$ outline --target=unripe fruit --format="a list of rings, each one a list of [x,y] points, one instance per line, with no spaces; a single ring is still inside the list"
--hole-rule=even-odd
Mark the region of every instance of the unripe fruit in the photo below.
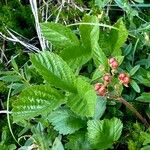
[[[118,61],[114,58],[110,58],[109,61],[110,67],[113,69],[117,69],[119,65]]]
[[[111,81],[111,77],[110,74],[106,74],[103,76],[103,80],[107,82],[110,82]]]
[[[101,83],[96,83],[94,86],[95,91],[98,91],[102,85]]]
[[[124,78],[125,76],[126,78],[126,74],[124,73],[120,73],[118,78],[120,79],[118,80],[123,80]]]
[[[115,61],[117,60],[114,58],[110,58],[109,60],[109,64],[111,64]]]
[[[120,73],[118,79],[119,77],[120,82],[126,86],[127,88],[130,81],[130,76],[129,78],[128,74],[122,73]]]
[[[124,76],[123,83],[123,84],[127,84],[125,85],[129,84],[130,80],[130,79],[127,75],[125,78]]]
[[[111,64],[111,68],[115,69],[118,68],[119,65],[117,61],[115,61]]]
[[[106,89],[104,85],[102,85],[98,91],[97,91],[99,96],[105,96],[106,94]]]

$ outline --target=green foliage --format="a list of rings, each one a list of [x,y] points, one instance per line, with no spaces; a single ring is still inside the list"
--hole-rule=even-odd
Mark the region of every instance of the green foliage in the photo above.
[[[128,34],[128,32],[122,19],[122,18],[118,20],[113,26],[117,28],[118,29],[111,29],[111,31],[105,32],[101,31],[100,34],[100,38],[99,42],[100,46],[105,53],[109,56],[111,55],[114,56],[120,56],[122,53],[121,48],[126,40],[127,40]]]
[[[95,92],[92,86],[91,85],[80,78],[78,78],[77,83],[78,96],[77,94],[72,94],[69,98],[67,104],[71,109],[74,112],[79,115],[89,117],[93,117],[95,109],[96,103],[96,97],[97,97]]]
[[[147,92],[145,92],[141,94],[142,95],[136,98],[137,101],[150,103],[150,92],[145,93]]]
[[[111,147],[115,141],[117,141],[121,135],[122,130],[123,126],[123,125],[119,119],[115,118],[111,119],[112,120],[105,119],[101,121],[92,120],[88,121],[88,137],[91,144],[94,149],[102,149],[100,150],[111,148]]]
[[[41,30],[44,37],[51,45],[51,53],[47,50],[34,53],[23,53],[28,49],[22,48],[19,44],[11,43],[3,39],[0,45],[1,56],[0,59],[0,106],[2,117],[0,124],[1,128],[0,132],[1,136],[0,149],[12,149],[24,150],[28,149],[53,150],[93,150],[114,149],[145,150],[149,149],[150,139],[150,132],[148,127],[148,123],[150,118],[150,93],[149,95],[150,80],[149,33],[149,17],[149,9],[139,7],[149,7],[141,0],[100,0],[88,0],[79,0],[75,1],[44,1],[38,4],[38,10]],[[11,28],[22,35],[33,39],[26,39],[14,33],[22,41],[37,46],[40,50],[39,41],[36,37],[31,11],[27,1],[10,0],[0,2],[1,9],[0,12],[1,16],[0,21],[2,33],[5,33],[5,27]],[[108,60],[114,56],[119,67],[113,68]],[[129,84],[124,84],[124,79],[119,78],[120,73],[124,73],[129,80]],[[10,134],[3,128],[9,121]],[[22,146],[14,144],[11,133]],[[12,93],[7,97],[6,93],[10,87]],[[9,109],[9,117],[4,114]],[[10,97],[10,105],[8,107],[8,101]],[[108,81],[106,77],[110,77]],[[95,85],[99,85],[98,89]]]
[[[132,80],[130,84],[131,84],[132,88],[138,93],[140,93],[141,89],[140,91],[140,88],[137,83],[133,80]]]
[[[97,120],[101,118],[104,113],[106,109],[106,103],[107,101],[105,97],[102,97],[98,96],[97,98],[95,112],[93,119]]]
[[[74,132],[85,126],[85,121],[83,120],[81,120],[81,118],[77,116],[72,112],[68,109],[63,108],[61,109],[55,110],[55,111],[51,113],[48,117],[49,121],[51,122],[54,127],[55,130],[60,132],[59,133],[59,134],[63,134],[63,135],[75,133]]]
[[[69,141],[66,145],[66,148],[69,150],[69,149],[76,150],[90,150],[91,149],[89,143],[87,139],[88,138],[86,133],[84,131],[80,131],[78,132],[77,132],[73,134],[68,136]]]
[[[83,18],[81,23],[84,23],[80,25],[79,28],[80,32],[81,40],[83,44],[87,50],[91,50],[92,46],[91,35],[92,31],[99,28],[97,25],[92,25],[92,23],[93,23],[97,24],[98,22],[98,18],[95,16],[85,15],[84,18]],[[84,24],[85,23],[87,24]]]
[[[75,75],[74,75],[69,67],[66,62],[65,62],[57,55],[53,53],[47,52],[49,51],[45,52],[47,51],[37,54],[32,54],[30,55],[31,61],[34,66],[37,70],[47,82],[55,86],[56,87],[73,92],[77,91],[76,90],[75,83],[76,82]]]
[[[114,27],[115,27],[119,30],[111,30],[110,35],[111,47],[112,51],[112,55],[114,56],[119,55],[121,54],[121,50],[120,49],[123,45],[125,41],[126,41],[128,36],[128,32],[122,20],[123,19],[119,19],[114,25]]]
[[[140,66],[141,65],[136,65],[135,67],[131,69],[129,73],[130,75],[131,76],[132,76],[139,70]]]
[[[44,115],[49,113],[53,110],[60,106],[61,104],[65,103],[65,99],[63,95],[58,92],[57,90],[53,89],[48,85],[35,85],[37,86],[33,86],[29,87],[22,92],[19,97],[13,104],[13,118],[15,122],[21,121],[23,119],[27,120],[39,115],[43,114]]]
[[[55,46],[61,48],[65,48],[67,47],[79,45],[79,42],[75,34],[68,28],[60,24],[55,23],[51,22],[52,23],[41,23],[42,32],[45,38]]]
[[[75,46],[67,48],[62,51],[60,55],[63,59],[64,60],[65,60],[72,70],[76,71],[77,69],[81,69],[81,67],[91,59],[91,53],[90,49],[87,49],[80,45],[81,46]]]

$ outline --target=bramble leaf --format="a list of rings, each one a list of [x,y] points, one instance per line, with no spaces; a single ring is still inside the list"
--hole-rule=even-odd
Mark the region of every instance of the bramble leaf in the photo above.
[[[48,23],[41,23],[41,26],[42,32],[45,38],[55,46],[60,48],[64,48],[69,47],[75,45],[79,45],[79,41],[75,34],[68,28],[67,27],[57,23],[50,22]]]
[[[72,70],[74,71],[79,68],[79,70],[82,66],[83,65],[89,61],[91,57],[91,50],[89,49],[87,49],[80,45],[81,46],[75,46],[67,48],[62,51],[60,55],[63,60],[65,60]]]
[[[68,109],[62,108],[63,109],[59,109],[54,111],[48,116],[48,120],[51,122],[54,127],[55,130],[59,131],[59,134],[64,134],[62,135],[71,134],[83,127],[85,124],[86,126],[86,122],[79,117],[74,114],[73,112]]]
[[[50,85],[35,85],[37,86],[32,86],[27,88],[20,94],[18,99],[13,103],[13,107],[12,114],[15,122],[20,121],[23,119],[30,119],[33,117],[43,114],[47,114],[51,112],[53,110],[60,106],[60,105],[65,103],[65,99],[63,95],[59,92],[56,90],[51,88]]]
[[[88,140],[87,133],[84,131],[78,131],[80,132],[76,132],[73,134],[68,136],[69,141],[66,145],[67,149],[70,150],[91,150]]]
[[[67,91],[75,92],[76,91],[76,87],[75,82],[76,82],[76,78],[72,71],[64,60],[57,55],[51,52],[45,51],[46,52],[41,52],[37,54],[31,54],[30,57],[31,61],[33,65],[37,70],[43,77],[47,82],[55,86],[64,90],[69,90]]]
[[[89,120],[88,123],[88,136],[91,146],[95,149],[99,149],[104,150],[110,148],[113,144],[114,142],[118,140],[121,135],[122,130],[123,126],[123,125],[119,119],[115,118],[111,119],[112,120],[105,119],[101,121],[95,120]]]
[[[78,78],[77,83],[77,88],[78,94],[72,94],[69,98],[67,104],[71,109],[74,112],[78,115],[83,116],[89,117],[93,117],[95,109],[96,103],[96,99],[97,97],[93,87],[88,83],[80,78]]]
[[[121,55],[121,51],[120,49],[126,41],[128,36],[128,32],[125,26],[123,20],[122,22],[122,18],[118,20],[114,25],[114,27],[118,28],[118,30],[116,30],[112,29],[110,33],[111,49],[113,50],[112,55],[113,56]]]
[[[98,96],[97,99],[96,105],[95,112],[93,119],[97,120],[101,118],[104,113],[106,109],[106,102],[107,102],[105,97]]]
[[[86,24],[81,24],[79,27],[81,38],[81,40],[84,46],[87,50],[91,50],[91,30],[92,32],[93,28],[97,27],[99,28],[98,26],[92,25],[92,23],[98,23],[98,18],[95,16],[85,15],[83,18],[82,22],[85,23],[89,23],[88,25]],[[91,23],[91,26],[90,24]]]

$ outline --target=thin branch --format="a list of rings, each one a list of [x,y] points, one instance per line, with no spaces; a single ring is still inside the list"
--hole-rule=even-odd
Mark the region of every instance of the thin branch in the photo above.
[[[111,96],[107,98],[112,99],[114,99],[120,102],[121,103],[122,103],[129,109],[138,117],[136,118],[139,118],[144,125],[149,126],[149,124],[147,120],[135,109],[133,105],[132,105],[121,97],[116,97],[112,96],[111,98]]]

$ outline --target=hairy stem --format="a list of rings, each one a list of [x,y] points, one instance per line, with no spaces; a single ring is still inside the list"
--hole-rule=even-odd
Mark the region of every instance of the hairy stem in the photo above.
[[[149,126],[149,124],[145,118],[133,107],[133,105],[128,102],[121,97],[108,97],[114,99],[122,103],[129,109],[138,117],[136,118],[139,118],[144,125]]]

